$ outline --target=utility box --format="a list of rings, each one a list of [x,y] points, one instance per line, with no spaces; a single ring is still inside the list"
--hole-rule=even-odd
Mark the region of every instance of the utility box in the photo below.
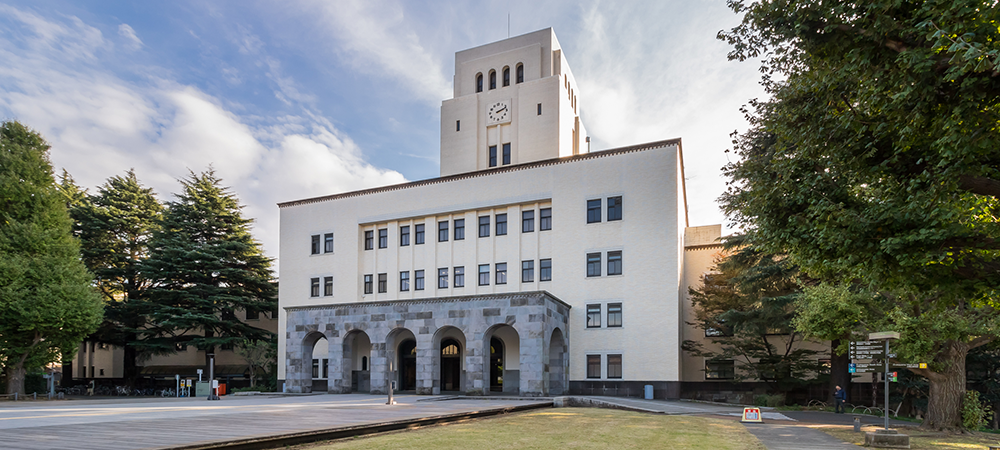
[[[208,397],[211,391],[210,383],[206,381],[204,382],[196,382],[195,397]]]
[[[645,385],[644,390],[644,398],[648,400],[652,400],[654,398],[654,394],[653,385]]]

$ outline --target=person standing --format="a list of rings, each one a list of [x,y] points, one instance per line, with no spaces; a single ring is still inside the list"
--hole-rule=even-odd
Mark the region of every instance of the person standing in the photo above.
[[[846,391],[841,388],[838,384],[835,389],[834,397],[835,399],[835,413],[844,413],[845,407],[844,405],[846,400]]]

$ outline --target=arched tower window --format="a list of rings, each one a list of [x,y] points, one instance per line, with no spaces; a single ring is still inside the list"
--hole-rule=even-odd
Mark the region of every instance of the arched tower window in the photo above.
[[[496,88],[496,71],[492,69],[489,73],[489,89],[492,89],[491,90]]]
[[[524,68],[523,64],[519,63],[518,63],[516,67],[516,83],[522,83],[524,80]]]
[[[502,77],[502,86],[506,87],[510,85],[510,70],[509,66],[503,68]]]
[[[476,76],[476,92],[478,93],[483,91],[483,74],[479,72]]]

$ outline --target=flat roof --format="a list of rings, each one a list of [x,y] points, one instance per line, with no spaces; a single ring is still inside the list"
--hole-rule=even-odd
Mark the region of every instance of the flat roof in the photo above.
[[[575,162],[677,145],[680,148],[681,138],[675,138],[630,146],[538,161],[446,176],[373,188],[279,203],[276,205],[280,208],[303,205],[398,190],[405,189],[478,177],[489,176],[510,172],[534,168]],[[683,180],[683,158],[681,158],[681,171],[682,183],[686,184]],[[686,201],[686,191],[683,193],[686,212],[687,209]]]

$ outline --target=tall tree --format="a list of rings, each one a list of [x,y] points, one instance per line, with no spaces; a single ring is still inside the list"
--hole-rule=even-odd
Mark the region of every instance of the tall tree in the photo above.
[[[181,181],[183,189],[175,201],[168,203],[160,229],[153,234],[149,257],[142,267],[154,286],[150,291],[150,321],[143,333],[147,337],[137,344],[141,351],[168,353],[175,351],[175,344],[191,345],[208,353],[223,345],[235,346],[244,340],[270,340],[273,333],[249,325],[235,318],[235,311],[266,312],[276,308],[276,292],[270,259],[263,255],[260,245],[250,234],[252,220],[241,217],[242,207],[234,194],[221,185],[221,181],[211,169],[201,174],[191,173],[187,179]]]
[[[151,189],[142,185],[130,169],[125,176],[116,176],[107,180],[94,195],[81,198],[73,182],[64,175],[61,189],[68,198],[77,198],[71,204],[71,215],[75,222],[75,231],[83,243],[82,252],[84,262],[95,277],[95,283],[102,295],[106,306],[103,323],[91,339],[121,347],[124,351],[124,377],[131,386],[138,376],[137,361],[149,356],[138,352],[142,331],[147,326],[150,310],[146,293],[152,284],[141,271],[142,263],[149,255],[149,240],[158,228],[163,207]]]
[[[85,336],[95,330],[101,318],[102,308],[100,298],[90,284],[92,278],[81,262],[79,245],[72,235],[71,223],[62,194],[58,191],[47,153],[49,146],[39,134],[16,122],[2,122],[0,126],[0,360],[9,393],[23,393],[26,371],[59,360],[62,354],[72,354]]]
[[[712,359],[734,360],[737,380],[760,380],[767,384],[772,392],[786,392],[804,383],[821,369],[815,356],[819,352],[802,347],[802,336],[791,326],[795,314],[794,305],[800,291],[798,284],[798,269],[786,259],[761,252],[747,242],[743,235],[727,237],[724,243],[729,255],[718,260],[713,272],[702,276],[702,286],[690,291],[696,327],[703,329],[715,349],[707,347],[699,341],[684,341],[684,349],[696,355]]]
[[[744,15],[742,24],[719,36],[735,46],[730,59],[762,58],[763,82],[772,99],[753,102],[747,113],[753,127],[734,141],[740,160],[724,168],[732,182],[722,201],[727,212],[765,251],[786,254],[812,276],[867,284],[872,292],[893,292],[879,296],[892,328],[905,333],[899,345],[905,356],[932,362],[930,369],[916,371],[930,380],[927,428],[960,428],[960,405],[965,389],[965,356],[970,349],[994,340],[1000,323],[995,301],[1000,283],[1000,228],[996,215],[1000,190],[1000,44],[1000,11],[992,0],[826,2],[818,0],[768,0],[753,2],[730,0],[733,10]]]

